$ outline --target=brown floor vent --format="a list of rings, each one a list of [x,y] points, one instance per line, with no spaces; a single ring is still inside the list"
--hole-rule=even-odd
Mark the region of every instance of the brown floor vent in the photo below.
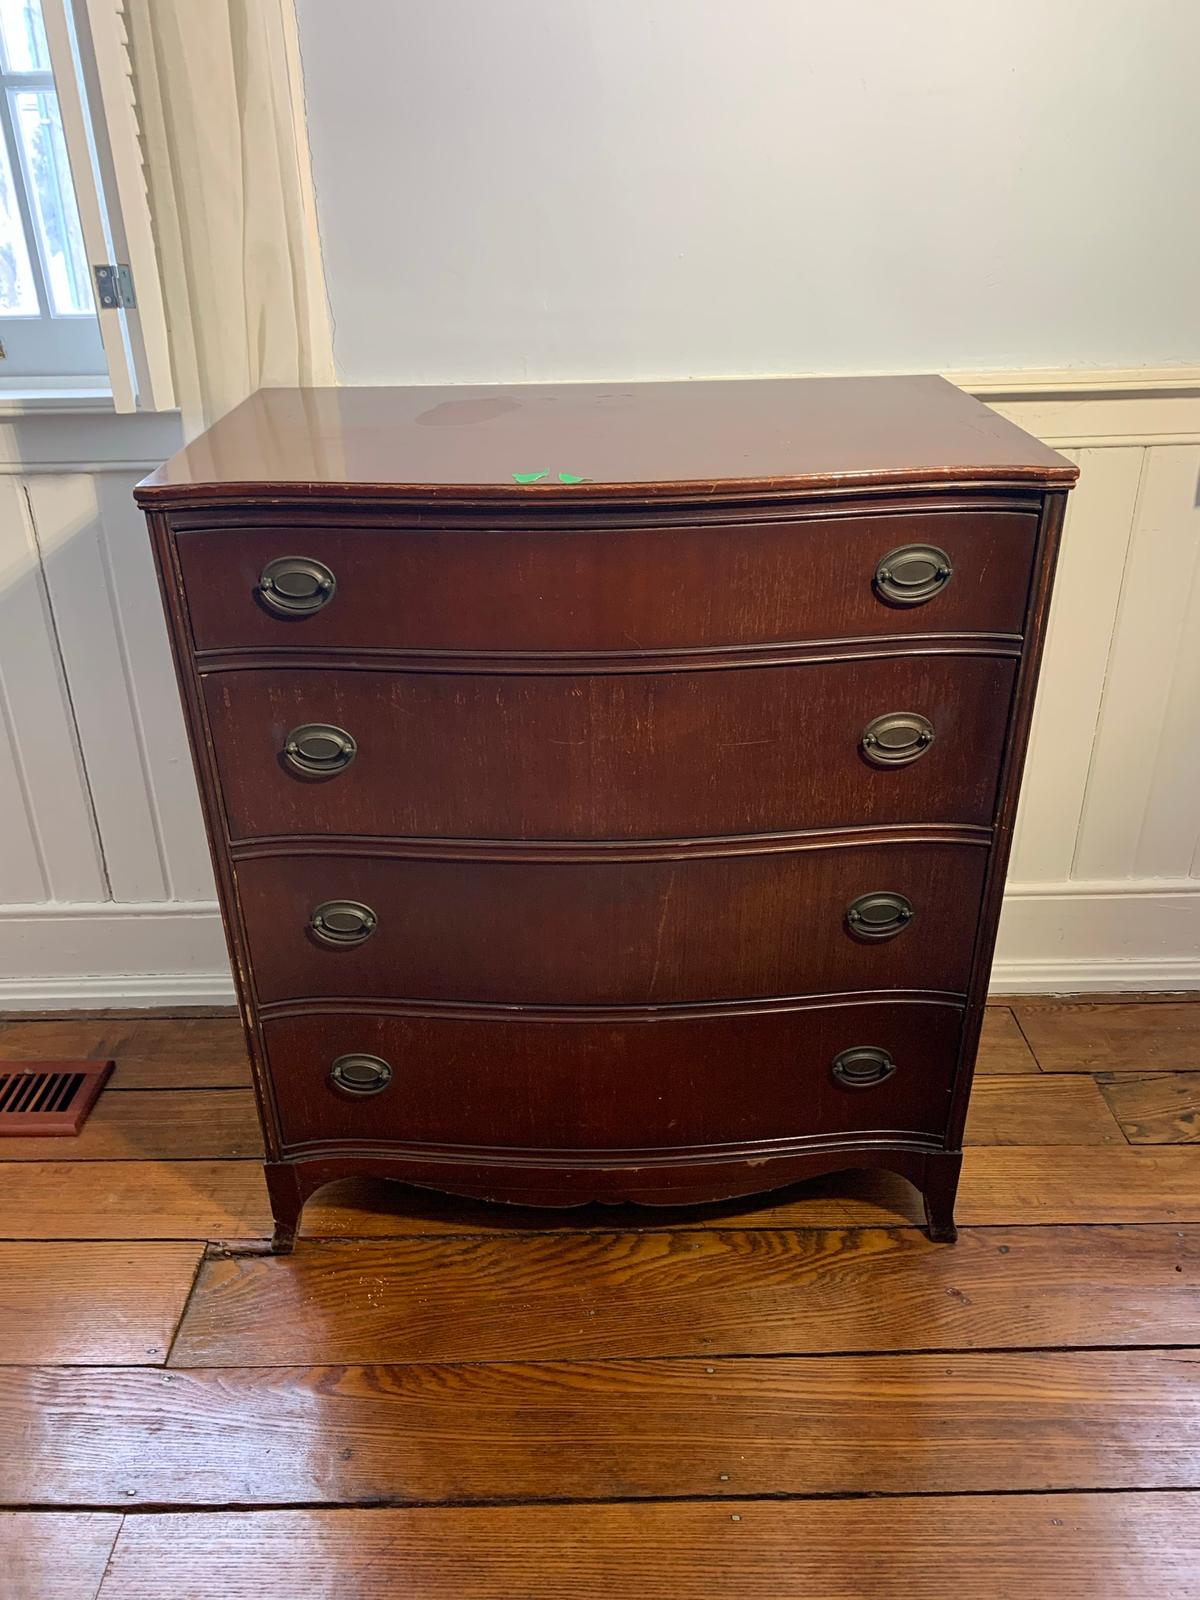
[[[80,1131],[113,1069],[113,1061],[82,1060],[0,1064],[0,1136],[22,1135],[61,1136],[75,1135]]]

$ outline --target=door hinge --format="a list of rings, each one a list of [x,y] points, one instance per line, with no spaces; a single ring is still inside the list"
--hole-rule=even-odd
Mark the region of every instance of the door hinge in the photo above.
[[[136,300],[131,270],[128,264],[120,263],[114,264],[106,263],[93,266],[98,306],[101,309],[136,309]]]

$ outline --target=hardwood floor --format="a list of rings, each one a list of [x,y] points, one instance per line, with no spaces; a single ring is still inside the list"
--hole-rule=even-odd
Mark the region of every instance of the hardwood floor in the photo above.
[[[565,1214],[495,1208],[356,1181],[328,1188],[309,1205],[295,1256],[273,1259],[245,1061],[231,1018],[49,1018],[0,1024],[0,1060],[114,1055],[119,1069],[78,1140],[0,1140],[0,1506],[0,1593],[10,1600],[201,1600],[410,1597],[414,1600],[584,1600],[606,1591],[650,1597],[914,1597],[1174,1597],[1200,1590],[1200,1003],[1139,997],[1136,1003],[1020,1000],[990,1008],[974,1100],[954,1248],[928,1243],[909,1187],[886,1173],[836,1177],[761,1200],[672,1213],[603,1207]]]

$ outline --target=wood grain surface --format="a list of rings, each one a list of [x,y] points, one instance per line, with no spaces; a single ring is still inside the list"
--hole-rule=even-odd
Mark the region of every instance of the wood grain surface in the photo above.
[[[122,1519],[117,1515],[89,1513],[51,1513],[0,1511],[0,1581],[4,1600],[96,1600]]]
[[[886,1350],[1186,1343],[1200,1307],[1200,1239],[1185,1229],[1048,1228],[972,1229],[953,1250],[940,1249],[916,1229],[556,1235],[459,1238],[452,1250],[439,1238],[302,1246],[292,1258],[255,1255],[205,1260],[170,1357],[175,1366],[539,1359]]]
[[[926,632],[1020,634],[1038,519],[1031,512],[951,510],[889,513],[860,509],[851,516],[747,522],[680,518],[680,525],[576,527],[566,539],[557,528],[432,528],[308,527],[218,527],[179,535],[177,543],[196,649],[325,649],[423,651],[619,652],[766,645],[812,639],[899,637]],[[255,598],[267,562],[296,553],[321,562],[336,576],[336,602],[300,620],[276,616]],[[900,546],[933,543],[947,552],[954,580],[924,605],[895,608],[879,597],[872,580],[883,557]],[[645,563],[647,537],[654,541],[654,570]]]
[[[1165,1489],[1193,1487],[1200,1444],[1200,1361],[1189,1351],[1078,1351],[758,1359],[624,1360],[444,1365],[263,1367],[177,1370],[0,1368],[0,1435],[25,1440],[24,1449],[0,1454],[0,1498],[8,1503],[137,1508],[765,1495],[975,1493],[1087,1488]],[[937,1450],[913,1449],[936,1416]]]
[[[681,1503],[358,1511],[290,1511],[127,1518],[100,1600],[297,1600],[396,1600],[592,1600],[597,1594],[637,1595],[648,1600],[709,1600],[717,1593],[748,1600],[943,1600],[950,1594],[965,1600],[1140,1600],[1187,1594],[1200,1564],[1200,1494],[1164,1494],[929,1497],[871,1501]]]
[[[1017,1003],[1013,1010],[1043,1072],[1145,1071],[1150,1069],[1186,1071],[1200,1069],[1200,1007],[1192,1002],[1096,1005],[1081,1001]]]
[[[117,1065],[108,1089],[213,1088],[246,1085],[251,1080],[242,1026],[236,1018],[188,1019],[122,1017],[86,1020],[58,1019],[0,1021],[0,1061],[78,1058],[115,1058]]]
[[[0,1239],[215,1239],[263,1235],[270,1231],[269,1212],[261,1166],[253,1160],[125,1161],[77,1162],[66,1159],[55,1161],[0,1161]]]
[[[921,1203],[906,1182],[884,1172],[831,1176],[778,1196],[704,1208],[519,1211],[354,1179],[316,1195],[295,1257],[263,1256],[268,1217],[258,1161],[212,1159],[229,1126],[194,1113],[246,1105],[246,1091],[105,1090],[92,1132],[35,1158],[0,1162],[0,1216],[14,1237],[0,1246],[0,1507],[0,1594],[14,1600],[392,1600],[590,1600],[600,1590],[684,1600],[717,1594],[863,1599],[1175,1600],[1198,1588],[1200,1455],[1199,1148],[1190,1138],[1188,1074],[1166,1069],[1044,1070],[1070,1056],[1069,1033],[1097,1053],[1097,1008],[1056,1006],[1055,1034],[1040,1068],[999,1005],[1002,1072],[978,1080],[973,1134],[1037,1142],[972,1146],[966,1153],[958,1246],[931,1246],[917,1226]],[[106,1055],[168,1083],[223,1068],[241,1046],[228,1018],[207,1035],[157,1019],[15,1022],[0,1031],[0,1053],[27,1050],[33,1030],[65,1056]],[[1184,1003],[1147,1001],[1109,1046],[1126,1063],[1156,1013]],[[171,1160],[101,1158],[96,1145],[120,1138],[177,1152]]]
[[[251,1090],[243,1089],[135,1091],[102,1095],[79,1134],[72,1139],[69,1154],[72,1160],[166,1160],[196,1158],[262,1158],[262,1136]],[[69,1153],[61,1137],[23,1137],[3,1141],[3,1157],[8,1161],[63,1160]]]
[[[230,836],[341,835],[451,839],[621,841],[947,822],[987,827],[992,820],[1015,671],[1012,658],[987,654],[912,653],[745,668],[588,674],[357,671],[314,654],[291,666],[205,673],[201,683]],[[873,767],[860,754],[861,735],[872,718],[894,712],[917,712],[933,723],[935,741],[909,766]],[[306,724],[332,724],[357,740],[357,755],[345,769],[317,783],[290,770],[280,757],[293,729]]]
[[[1100,1091],[1130,1142],[1136,1144],[1187,1144],[1200,1142],[1200,1071],[1190,1072],[1100,1073],[1096,1075]]]
[[[898,377],[743,380],[721,382],[537,385],[508,387],[263,389],[246,400],[137,486],[140,504],[161,504],[200,488],[215,496],[290,490],[298,497],[378,490],[395,499],[406,485],[437,489],[472,488],[482,497],[531,506],[609,498],[623,484],[635,485],[639,495],[706,484],[713,499],[724,485],[729,491],[971,479],[1071,484],[1078,473],[1074,465],[942,378]],[[517,485],[513,473],[547,469],[544,484]],[[584,479],[565,490],[555,476],[562,470]]]
[[[987,1073],[979,1077],[973,1087],[964,1142],[974,1145],[1123,1145],[1125,1141],[1119,1124],[1093,1079],[1081,1076],[1005,1077]]]
[[[990,1003],[985,1010],[976,1068],[976,1075],[995,1073],[1008,1076],[1019,1074],[1033,1074],[1039,1071],[1038,1063],[1023,1036],[1010,1007]]]
[[[0,1360],[7,1363],[153,1363],[164,1361],[203,1252],[199,1244],[58,1242],[52,1250],[37,1241],[0,1242]]]
[[[887,990],[966,991],[987,856],[979,845],[899,842],[691,857],[683,860],[488,862],[394,859],[366,854],[281,854],[241,861],[235,874],[262,1003],[320,995],[573,1006],[678,1003]],[[378,922],[362,946],[334,949],[313,939],[310,923],[317,906],[338,899],[367,904]],[[912,921],[891,939],[855,938],[846,919],[855,898],[884,888],[909,900]]]

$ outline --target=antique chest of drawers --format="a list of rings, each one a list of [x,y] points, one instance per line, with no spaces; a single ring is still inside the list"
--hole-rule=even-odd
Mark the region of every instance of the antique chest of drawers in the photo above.
[[[942,380],[930,377],[425,390],[261,391],[138,486],[148,515],[255,1076],[279,1249],[290,1248],[304,1198],[332,1178],[364,1172],[459,1194],[526,1204],[711,1202],[857,1166],[894,1169],[920,1187],[934,1236],[951,1238],[961,1144],[1064,501],[1075,467]]]

